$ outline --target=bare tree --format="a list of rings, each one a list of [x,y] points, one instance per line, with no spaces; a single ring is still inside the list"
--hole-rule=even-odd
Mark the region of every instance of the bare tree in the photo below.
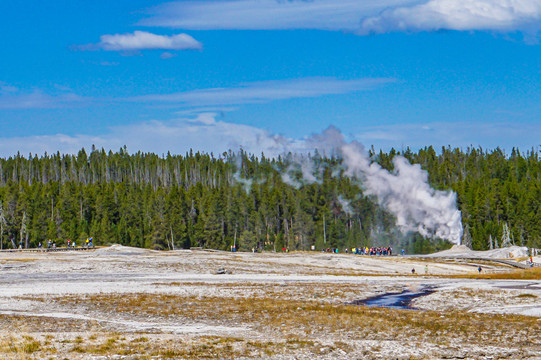
[[[23,216],[21,225],[20,234],[20,244],[22,244],[23,240],[23,236],[26,235],[25,246],[25,248],[28,248],[28,233],[26,223],[27,218],[26,217],[26,212],[23,212]]]
[[[503,225],[503,229],[501,241],[501,247],[508,247],[512,245],[509,228],[506,222]]]

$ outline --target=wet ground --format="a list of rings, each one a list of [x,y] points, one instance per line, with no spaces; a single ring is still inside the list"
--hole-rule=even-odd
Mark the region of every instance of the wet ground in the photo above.
[[[435,291],[431,288],[427,287],[419,291],[414,292],[407,290],[400,293],[388,293],[368,298],[368,299],[359,300],[349,303],[353,305],[361,305],[373,307],[380,307],[396,309],[408,309],[419,310],[411,306],[411,301],[419,297],[429,295]]]

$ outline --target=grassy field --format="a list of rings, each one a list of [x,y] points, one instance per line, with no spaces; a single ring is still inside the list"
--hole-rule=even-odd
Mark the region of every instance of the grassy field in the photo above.
[[[0,354],[8,358],[47,358],[62,354],[68,358],[84,358],[89,355],[96,356],[119,355],[144,359],[163,358],[201,359],[206,358],[258,358],[297,354],[304,356],[322,357],[326,354],[354,354],[369,358],[378,358],[385,350],[410,344],[429,344],[435,349],[427,354],[413,355],[408,358],[435,358],[458,351],[469,343],[468,352],[482,356],[489,349],[495,349],[496,358],[510,355],[527,358],[541,351],[541,323],[537,318],[514,315],[502,315],[455,312],[396,310],[309,301],[280,300],[275,297],[259,296],[231,299],[160,294],[131,293],[122,295],[98,294],[87,296],[71,296],[40,299],[62,306],[70,312],[82,306],[91,306],[93,310],[107,316],[136,320],[151,318],[158,321],[183,324],[200,323],[228,326],[245,326],[251,336],[182,336],[151,331],[123,333],[106,328],[95,322],[78,320],[67,321],[52,318],[30,319],[13,316],[0,316],[0,327],[9,328],[22,335],[7,337],[0,342]]]
[[[157,252],[118,248],[109,248],[86,253],[38,254],[5,254],[0,260],[3,272],[0,281],[0,359],[262,359],[275,360],[354,359],[539,359],[541,340],[539,269],[514,270],[504,265],[481,262],[487,274],[476,274],[477,265],[470,260],[375,258],[310,253],[268,254],[209,252]],[[399,310],[348,305],[353,301],[388,293],[415,292],[431,288],[432,293],[415,299],[414,307],[424,310]],[[217,275],[218,268],[225,268],[229,274]],[[410,270],[415,265],[419,274],[411,275]],[[425,265],[431,271],[424,275]]]

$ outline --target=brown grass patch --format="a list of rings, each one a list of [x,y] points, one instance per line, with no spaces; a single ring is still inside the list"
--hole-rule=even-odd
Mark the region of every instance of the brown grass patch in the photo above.
[[[431,344],[444,347],[469,345],[477,348],[519,349],[525,353],[541,353],[541,320],[523,316],[468,313],[457,311],[440,312],[434,311],[410,311],[372,308],[325,302],[315,298],[309,301],[290,298],[287,292],[307,292],[306,299],[325,290],[324,298],[349,287],[332,284],[328,286],[316,285],[289,286],[262,284],[232,284],[217,284],[223,287],[266,288],[259,296],[228,298],[216,296],[184,296],[176,294],[152,294],[140,293],[118,294],[96,294],[84,296],[67,296],[53,298],[54,306],[62,306],[68,311],[77,312],[91,304],[91,308],[105,318],[109,316],[137,321],[187,325],[192,324],[232,327],[244,326],[250,334],[259,334],[255,337],[246,334],[241,338],[213,336],[181,335],[153,330],[147,333],[111,332],[119,329],[96,327],[81,322],[73,323],[83,335],[73,334],[67,325],[72,320],[56,322],[50,318],[0,317],[1,330],[11,320],[11,333],[24,328],[43,333],[41,338],[17,338],[0,348],[0,358],[5,354],[39,354],[40,359],[57,351],[67,358],[116,355],[163,359],[256,358],[301,354],[306,358],[333,357],[335,351],[342,356],[353,353],[365,358],[386,352],[385,345],[376,345],[383,342],[395,342],[401,344]],[[472,290],[466,290],[463,296],[492,296],[488,293],[481,295]],[[45,330],[56,334],[54,340],[42,337]],[[372,342],[359,350],[357,343]],[[42,321],[50,324],[44,327]],[[55,343],[56,349],[49,344]],[[59,332],[65,330],[67,335]]]
[[[538,268],[520,269],[514,270],[507,272],[484,274],[460,275],[452,276],[458,278],[476,278],[483,279],[506,280],[541,280],[541,268],[537,267]]]
[[[512,315],[475,314],[456,312],[445,313],[428,311],[405,311],[319,303],[317,302],[283,301],[278,298],[250,298],[228,299],[209,297],[187,297],[163,294],[135,294],[117,295],[93,295],[83,298],[83,302],[89,302],[103,311],[164,318],[184,319],[191,322],[229,325],[234,324],[245,324],[256,330],[273,336],[304,339],[309,338],[343,337],[365,339],[399,339],[405,341],[413,337],[419,341],[432,341],[436,339],[449,341],[458,339],[470,343],[481,343],[487,345],[514,346],[518,343],[525,346],[540,345],[541,322],[536,318]],[[74,303],[75,298],[64,298],[60,301]]]
[[[79,331],[90,331],[94,329],[98,326],[97,322],[93,321],[80,320],[76,319],[69,319],[50,317],[27,316],[21,315],[0,315],[0,329],[11,333],[36,332],[59,333],[74,331],[75,328]]]
[[[264,356],[271,356],[278,353],[287,354],[299,349],[315,353],[321,344],[317,342],[293,338],[279,342],[267,341],[248,340],[229,337],[216,337],[204,336],[188,339],[164,339],[159,336],[155,337],[151,340],[139,337],[134,339],[120,339],[117,335],[109,334],[99,340],[74,346],[69,349],[70,353],[90,355],[98,355],[107,356],[112,354],[124,356],[135,355],[143,359],[157,358],[162,359],[176,358],[187,359],[212,359],[217,358],[224,359],[228,358],[233,359],[242,357],[257,358]]]
[[[520,298],[527,298],[536,299],[538,296],[534,294],[528,293],[522,293],[524,294],[520,294],[515,297]]]
[[[35,258],[10,258],[8,259],[3,259],[3,263],[12,262],[31,262],[39,260]]]

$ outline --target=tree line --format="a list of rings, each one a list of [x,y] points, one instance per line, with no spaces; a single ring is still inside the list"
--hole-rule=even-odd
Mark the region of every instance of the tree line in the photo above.
[[[1,248],[11,248],[22,242],[24,247],[33,247],[50,239],[61,245],[69,239],[79,242],[92,236],[96,245],[115,243],[132,246],[160,249],[199,247],[225,250],[234,246],[239,249],[300,250],[392,245],[413,252],[428,252],[451,246],[440,239],[426,239],[418,234],[402,234],[395,228],[393,216],[378,205],[375,199],[364,195],[359,180],[344,176],[340,169],[341,159],[317,154],[304,156],[304,160],[317,164],[321,170],[315,183],[301,185],[301,170],[292,173],[299,183],[288,182],[283,176],[295,160],[292,155],[273,158],[240,152],[228,152],[218,155],[190,151],[184,155],[141,153],[129,154],[125,147],[116,152],[93,149],[89,153],[84,149],[73,155],[64,154],[17,156],[0,159],[0,244]],[[431,146],[415,152],[408,150],[387,152],[370,150],[371,159],[392,171],[392,158],[400,154],[428,171],[430,184],[439,190],[455,190],[465,226],[465,241],[475,249],[485,249],[510,244],[540,247],[541,222],[538,216],[541,198],[541,165],[537,152],[533,150],[523,153],[514,148],[509,155],[499,148],[488,151],[478,148],[459,149],[447,147],[438,152]]]

